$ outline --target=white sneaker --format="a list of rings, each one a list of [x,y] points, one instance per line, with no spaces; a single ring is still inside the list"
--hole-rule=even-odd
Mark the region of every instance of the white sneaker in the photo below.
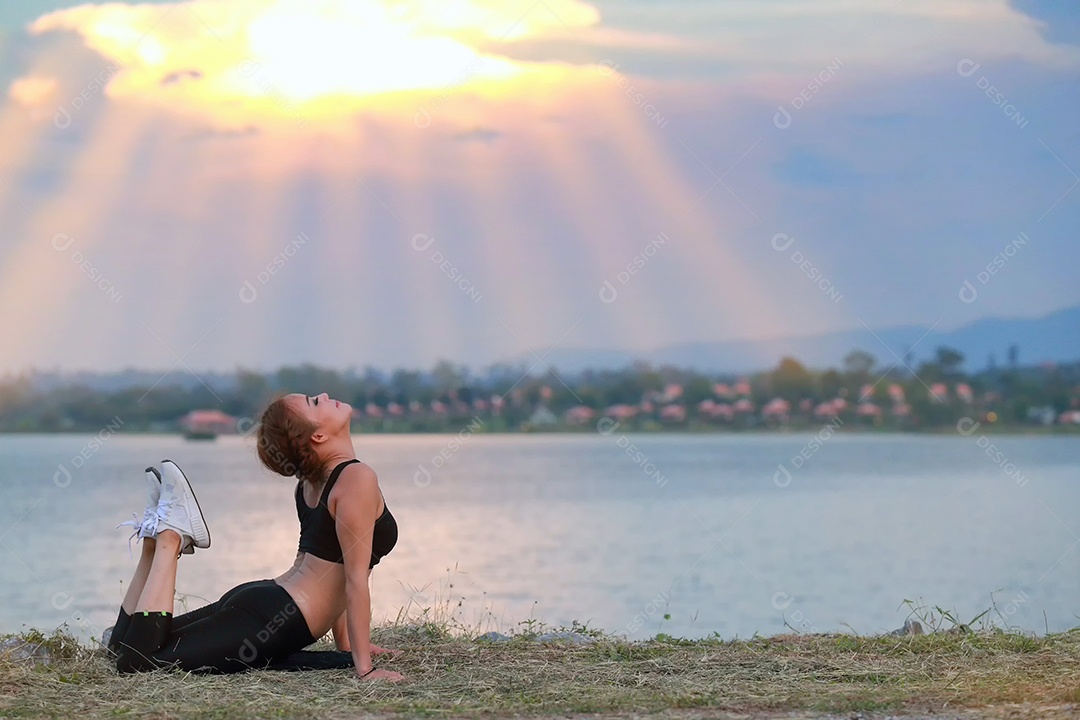
[[[157,533],[157,508],[160,503],[161,487],[161,475],[157,468],[150,467],[146,468],[149,491],[148,502],[143,522],[138,534],[140,538],[155,537]],[[182,543],[182,554],[194,554],[194,548],[193,543]],[[154,487],[150,487],[151,474],[156,483]]]
[[[166,529],[170,529],[178,533],[182,540],[182,552],[191,553],[197,548],[204,549],[209,547],[211,542],[209,531],[194,493],[185,475],[175,463],[166,459],[161,462],[162,483],[160,501],[155,511],[153,531],[155,535]]]
[[[147,488],[147,503],[144,513],[143,520],[137,533],[139,538],[153,537],[152,530],[157,508],[160,503],[161,489],[162,485],[160,472],[152,466],[145,469],[145,476]]]
[[[137,537],[141,539],[155,536],[154,528],[156,521],[156,511],[160,501],[161,489],[161,483],[160,474],[156,468],[148,466],[145,470],[145,480],[147,492],[147,500],[142,521],[133,513],[133,520],[124,522],[116,527],[131,526],[134,531],[129,540],[129,553],[131,541]]]

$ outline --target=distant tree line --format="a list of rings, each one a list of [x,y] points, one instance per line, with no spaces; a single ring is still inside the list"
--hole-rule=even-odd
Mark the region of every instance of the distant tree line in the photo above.
[[[292,391],[312,395],[325,392],[354,406],[354,429],[366,432],[414,432],[455,431],[468,424],[476,431],[593,430],[607,417],[629,430],[682,429],[686,430],[811,427],[838,417],[849,427],[925,430],[950,427],[966,416],[988,424],[1080,426],[1080,363],[1024,367],[989,368],[972,374],[963,372],[964,356],[954,348],[939,347],[932,358],[911,369],[905,362],[881,366],[876,356],[859,349],[847,354],[841,367],[812,371],[794,358],[784,357],[774,369],[741,376],[638,363],[619,370],[588,370],[570,375],[551,368],[533,375],[525,365],[496,364],[479,373],[443,360],[427,371],[399,369],[388,372],[373,369],[339,371],[307,364],[260,373],[242,369],[205,380],[189,375],[183,384],[172,375],[155,382],[146,379],[120,388],[116,377],[100,376],[97,386],[84,378],[65,382],[29,374],[0,380],[0,431],[46,432],[65,431],[94,432],[121,421],[123,431],[178,431],[181,419],[193,410],[215,409],[235,418],[243,432],[275,395]]]

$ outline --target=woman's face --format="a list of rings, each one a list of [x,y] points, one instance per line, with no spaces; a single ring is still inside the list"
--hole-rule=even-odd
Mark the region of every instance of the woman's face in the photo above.
[[[350,404],[332,399],[325,392],[319,395],[309,396],[295,393],[288,396],[288,402],[292,410],[304,417],[317,426],[316,434],[321,433],[328,436],[336,434],[343,428],[348,429],[351,420],[352,410]]]

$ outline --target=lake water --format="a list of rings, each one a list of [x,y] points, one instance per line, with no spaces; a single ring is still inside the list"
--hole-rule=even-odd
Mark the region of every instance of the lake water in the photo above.
[[[567,627],[575,620],[638,640],[662,632],[683,637],[772,635],[790,630],[884,632],[899,627],[908,615],[905,598],[942,606],[966,621],[997,603],[987,620],[1033,632],[1061,631],[1080,624],[1080,437],[992,437],[1000,456],[989,454],[979,436],[838,435],[810,447],[811,435],[606,435],[474,435],[457,443],[445,435],[355,436],[357,455],[374,467],[400,530],[399,544],[373,572],[373,614],[376,622],[422,608],[451,608],[466,626],[506,631],[532,619]],[[231,437],[204,444],[164,435],[150,436],[8,435],[0,439],[0,633],[68,624],[85,637],[110,626],[134,565],[118,523],[143,510],[143,467],[169,457],[191,478],[210,525],[214,546],[181,559],[177,587],[194,608],[242,581],[274,576],[292,565],[298,536],[291,482],[260,468],[251,438]]]

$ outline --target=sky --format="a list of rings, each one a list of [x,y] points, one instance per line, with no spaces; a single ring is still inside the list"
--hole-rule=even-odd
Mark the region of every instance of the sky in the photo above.
[[[149,4],[41,1],[0,4],[0,333],[0,370],[261,369],[306,362],[333,367],[429,367],[440,357],[475,367],[522,358],[538,366],[551,348],[650,349],[676,342],[766,338],[911,324],[947,330],[984,317],[1036,317],[1080,302],[1080,187],[1080,8],[1054,0],[502,0],[187,0]]]

